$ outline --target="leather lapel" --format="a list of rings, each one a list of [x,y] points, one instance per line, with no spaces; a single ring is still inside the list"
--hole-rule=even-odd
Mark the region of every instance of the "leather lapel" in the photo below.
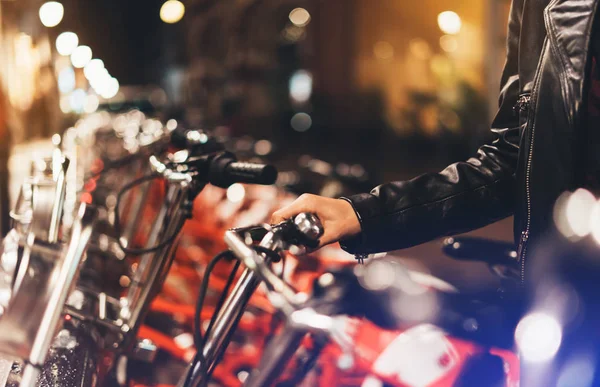
[[[556,51],[561,61],[567,76],[570,82],[577,82],[582,80],[585,74],[586,64],[592,30],[592,26],[595,16],[597,5],[600,0],[553,0],[546,8],[544,12],[544,16],[549,42]]]

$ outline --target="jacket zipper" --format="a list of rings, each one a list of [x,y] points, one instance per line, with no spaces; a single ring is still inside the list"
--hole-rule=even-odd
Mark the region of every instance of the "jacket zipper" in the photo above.
[[[521,112],[525,112],[528,110],[531,99],[531,95],[529,94],[524,94],[520,95],[513,109],[514,109],[515,113],[518,114]]]
[[[531,169],[535,129],[535,125],[531,124],[531,139],[526,164],[526,202],[527,206],[526,223],[525,229],[521,234],[517,252],[518,259],[521,264],[521,282],[525,283],[525,257],[527,249],[527,243],[530,235],[531,217],[531,203],[530,180]],[[529,121],[529,110],[531,102],[531,94],[527,94],[519,97],[516,106],[519,110],[526,113]]]

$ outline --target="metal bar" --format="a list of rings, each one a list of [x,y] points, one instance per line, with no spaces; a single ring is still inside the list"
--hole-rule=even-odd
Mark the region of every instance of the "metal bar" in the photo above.
[[[41,372],[41,369],[31,364],[28,364],[24,366],[22,378],[19,387],[35,387],[38,378]]]
[[[58,238],[65,199],[66,183],[66,172],[63,166],[68,165],[68,161],[63,164],[62,160],[62,153],[58,150],[56,150],[52,157],[53,167],[53,171],[56,184],[55,199],[52,209],[51,217],[48,234],[48,243],[58,243]]]
[[[50,332],[55,332],[72,285],[78,272],[79,267],[92,232],[96,217],[96,211],[82,204],[79,211],[79,219],[74,225],[71,237],[71,241],[65,254],[65,257],[59,272],[46,309],[35,338],[28,361],[35,366],[41,366],[44,361],[51,344],[54,337]]]
[[[256,272],[260,279],[265,282],[267,286],[276,292],[281,294],[289,303],[293,303],[296,293],[293,289],[273,272],[269,266],[268,260],[251,248],[242,240],[238,234],[232,231],[227,231],[224,238],[227,245],[242,262],[249,268]],[[270,231],[263,240],[268,240],[269,245],[274,244],[274,234]]]
[[[98,316],[100,320],[105,320],[106,318],[106,303],[107,305],[106,294],[102,292],[98,294]]]
[[[209,366],[213,365],[209,363],[216,361],[217,348],[224,344],[226,333],[235,328],[233,325],[236,315],[241,312],[258,285],[258,280],[255,274],[248,269],[245,269],[238,283],[225,304],[222,309],[222,313],[220,313],[209,336],[206,340],[203,350],[203,354]]]
[[[222,309],[223,311],[218,316],[210,335],[206,340],[202,350],[204,362],[200,361],[190,364],[185,374],[192,373],[189,386],[196,387],[203,386],[208,383],[207,377],[215,366],[219,355],[227,346],[227,339],[229,335],[236,327],[238,318],[244,311],[244,309],[259,283],[255,274],[251,270],[246,269],[240,278],[234,290],[229,296]],[[184,386],[181,380],[179,386]]]
[[[246,268],[242,274],[235,287],[226,300],[221,310],[217,316],[212,332],[206,339],[202,349],[203,359],[195,363],[190,364],[184,375],[188,376],[191,371],[189,386],[194,387],[205,386],[208,382],[207,378],[215,366],[220,354],[226,349],[230,335],[237,327],[237,323],[252,295],[260,283],[258,276],[251,269]],[[261,242],[259,246],[270,249],[277,245],[277,240],[272,232],[268,232]],[[183,378],[178,385],[180,387],[184,386],[185,378]]]

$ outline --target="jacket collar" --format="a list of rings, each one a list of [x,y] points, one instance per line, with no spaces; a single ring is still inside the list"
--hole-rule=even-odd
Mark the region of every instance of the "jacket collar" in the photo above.
[[[544,16],[546,29],[549,42],[556,50],[561,62],[564,71],[571,82],[580,82],[585,75],[585,71],[586,67],[592,32],[592,26],[596,16],[597,5],[600,0],[552,0],[544,10]]]
[[[568,120],[571,126],[575,125],[584,100],[585,80],[588,64],[593,23],[596,17],[597,6],[600,0],[552,0],[544,10],[544,20],[549,43],[558,60],[561,87]]]

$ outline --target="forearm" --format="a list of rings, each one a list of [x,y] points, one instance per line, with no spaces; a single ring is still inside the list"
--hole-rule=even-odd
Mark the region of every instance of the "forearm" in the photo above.
[[[361,234],[343,241],[342,246],[348,251],[354,253],[369,253],[406,248],[441,236],[468,231],[485,225],[511,215],[514,208],[514,175],[511,165],[488,161],[481,162],[481,157],[452,165],[441,172],[426,174],[409,181],[388,183],[378,187],[368,194],[360,194],[345,199],[353,205],[361,225]]]

